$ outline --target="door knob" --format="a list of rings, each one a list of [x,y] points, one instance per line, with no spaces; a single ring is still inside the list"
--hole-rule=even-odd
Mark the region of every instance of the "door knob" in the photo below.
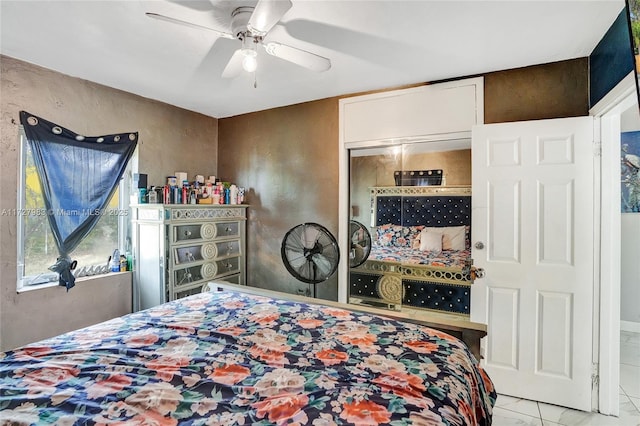
[[[483,247],[485,247],[483,242],[479,241],[477,242],[476,242],[474,246],[475,246],[476,249],[481,250],[485,248]]]

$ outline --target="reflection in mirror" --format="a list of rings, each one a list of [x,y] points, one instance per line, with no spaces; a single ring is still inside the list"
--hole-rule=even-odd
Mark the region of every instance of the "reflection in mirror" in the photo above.
[[[350,303],[365,304],[395,310],[414,308],[469,315],[470,281],[468,271],[470,255],[471,193],[471,154],[469,140],[412,143],[383,148],[350,150],[350,219],[366,225],[372,238],[371,251],[365,262],[350,267]]]
[[[367,227],[372,240],[371,249],[378,253],[384,247],[389,247],[392,238],[391,234],[382,234],[382,228],[378,228],[375,223],[371,194],[372,187],[381,186],[394,186],[394,170],[402,170],[402,161],[403,157],[401,144],[387,147],[371,149],[358,149],[350,151],[350,221],[360,223]],[[364,304],[390,309],[401,309],[401,272],[399,263],[372,258],[370,252],[366,260],[359,265],[350,264],[350,280],[349,303]],[[389,282],[396,290],[396,294],[389,294]]]
[[[371,249],[372,242],[370,233],[365,225],[352,219],[349,226],[349,239],[350,243],[349,256],[349,264],[350,268],[354,268],[360,266],[368,259]]]

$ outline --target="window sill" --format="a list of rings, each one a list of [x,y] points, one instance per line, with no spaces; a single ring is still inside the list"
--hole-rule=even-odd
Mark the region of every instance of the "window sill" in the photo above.
[[[111,272],[104,274],[90,276],[80,277],[76,278],[76,285],[82,284],[82,283],[98,279],[102,279],[106,278],[110,276],[115,276],[125,274],[131,274],[133,271],[126,271],[124,272]],[[18,294],[23,293],[55,287],[59,287],[63,288],[65,287],[59,286],[58,281],[41,284],[28,286],[24,286],[16,291]]]

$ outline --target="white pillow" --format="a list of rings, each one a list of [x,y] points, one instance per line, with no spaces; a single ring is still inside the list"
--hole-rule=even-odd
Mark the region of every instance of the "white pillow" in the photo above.
[[[420,251],[428,251],[441,252],[443,248],[443,234],[436,232],[426,232],[423,230],[420,237]]]
[[[460,251],[465,249],[466,245],[465,240],[465,225],[449,227],[425,227],[423,231],[438,233],[442,234],[442,250],[456,250]]]

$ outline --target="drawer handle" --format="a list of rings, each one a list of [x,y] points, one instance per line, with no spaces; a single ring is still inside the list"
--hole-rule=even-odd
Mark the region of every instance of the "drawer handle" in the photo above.
[[[228,227],[224,230],[228,233],[230,233],[232,230],[232,228],[230,227]]]
[[[192,282],[192,273],[188,270],[186,270],[182,276],[182,277],[178,283],[175,285],[180,285],[185,281],[189,283]]]
[[[226,264],[227,269],[231,269],[233,266],[233,264],[229,263]]]
[[[185,236],[190,237],[192,234],[192,232],[188,230],[187,230],[184,232]]]

